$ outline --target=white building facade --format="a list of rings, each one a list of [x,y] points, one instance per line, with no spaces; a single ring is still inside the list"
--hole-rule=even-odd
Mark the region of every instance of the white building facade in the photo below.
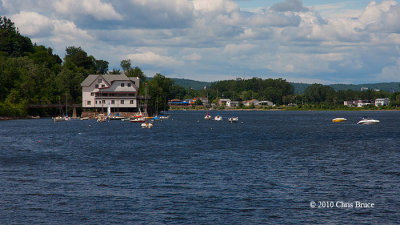
[[[82,89],[82,109],[100,109],[107,108],[109,103],[112,109],[117,109],[121,111],[136,111],[138,107],[139,85],[140,81],[138,77],[128,77],[124,74],[116,75],[103,75],[101,74],[97,75],[90,75],[81,83]]]
[[[388,98],[379,98],[375,100],[375,105],[376,107],[388,105],[390,104],[390,99]]]

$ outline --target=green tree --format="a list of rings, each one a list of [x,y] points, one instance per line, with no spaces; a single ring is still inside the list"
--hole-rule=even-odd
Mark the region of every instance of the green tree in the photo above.
[[[128,59],[124,60],[123,59],[120,63],[120,65],[123,69],[124,73],[129,77],[137,77],[142,78],[144,76],[142,70],[138,67],[132,68],[132,65],[130,60]]]
[[[106,74],[108,70],[108,68],[109,62],[102,60],[95,60],[96,74]]]
[[[66,48],[66,54],[64,58],[64,64],[69,65],[70,65],[70,63],[74,64],[76,67],[80,67],[84,69],[85,69],[87,74],[92,74],[96,73],[96,59],[92,56],[88,56],[86,52],[80,47],[77,47],[71,46]]]
[[[172,79],[168,78],[158,73],[149,81],[149,93],[151,97],[150,104],[151,108],[155,111],[161,111],[167,103],[169,93],[174,82]]]
[[[12,57],[16,57],[23,56],[29,53],[33,52],[33,47],[32,43],[30,39],[19,34],[18,30],[10,19],[4,16],[5,17],[0,17],[0,55],[7,55]]]
[[[60,57],[58,55],[54,54],[53,55],[53,50],[50,48],[46,48],[45,46],[39,45],[41,46],[34,45],[34,52],[29,54],[29,58],[33,60],[35,64],[39,64],[44,65],[44,66],[57,72],[59,72],[61,68],[62,61]]]
[[[120,63],[120,65],[124,72],[127,73],[131,68],[131,63],[130,59],[124,59],[126,60],[122,60]]]
[[[109,74],[119,74],[122,72],[118,69],[115,69],[115,68],[111,71],[109,71]]]
[[[333,103],[333,96],[335,95],[335,91],[332,87],[321,85],[323,84],[314,84],[308,87],[307,87],[304,93],[305,96],[308,102],[314,103],[329,102]]]
[[[197,99],[194,104],[197,105],[203,105],[203,102],[199,99]]]

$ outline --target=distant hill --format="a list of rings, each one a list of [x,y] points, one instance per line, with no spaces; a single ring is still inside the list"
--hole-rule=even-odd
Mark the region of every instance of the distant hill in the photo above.
[[[390,82],[388,83],[382,83],[364,84],[360,84],[356,85],[352,84],[335,84],[327,85],[338,91],[339,90],[351,90],[360,91],[362,87],[365,87],[369,89],[378,89],[384,91],[391,92],[396,91],[400,91],[400,82]],[[311,84],[297,83],[291,83],[294,87],[296,95],[297,94],[302,94],[308,86],[312,85]]]
[[[362,87],[365,87],[369,89],[378,89],[384,91],[391,92],[396,91],[400,91],[400,82],[390,82],[388,83],[383,83],[361,84],[356,84],[358,85],[350,84],[335,84],[327,85],[338,91],[339,90],[346,90],[350,89],[351,90],[360,91]],[[192,80],[188,79],[176,78],[171,78],[176,83],[174,84],[182,86],[185,88],[192,88],[196,90],[199,90],[204,88],[204,86],[210,87],[210,86],[212,82],[208,82]],[[299,83],[291,83],[294,87],[295,93],[298,94],[303,94],[306,88],[313,84]]]
[[[200,90],[204,88],[204,86],[210,87],[211,83],[212,82],[209,82],[197,81],[188,79],[174,78],[170,78],[175,81],[174,82],[176,85],[183,86],[185,89],[190,88],[197,90]]]

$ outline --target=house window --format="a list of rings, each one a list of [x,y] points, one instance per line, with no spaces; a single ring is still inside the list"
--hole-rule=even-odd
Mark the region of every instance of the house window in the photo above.
[[[98,83],[102,83],[102,79],[98,79]]]
[[[91,101],[87,101],[87,105],[91,105]]]
[[[105,100],[102,100],[102,104],[105,104]]]
[[[131,83],[126,84],[129,86],[127,87],[131,87]]]
[[[121,83],[121,87],[124,87],[125,83]]]
[[[106,87],[104,86],[106,85],[102,84],[102,88]]]
[[[119,101],[122,103],[120,104],[124,104],[124,100]]]
[[[95,88],[99,88],[99,85],[97,84],[96,83]]]
[[[94,93],[92,91],[91,96],[94,96]]]
[[[97,100],[96,102],[95,100],[95,104],[98,104]]]
[[[134,104],[134,100],[130,100],[130,104],[133,105]]]
[[[111,104],[115,104],[115,100],[111,100]]]

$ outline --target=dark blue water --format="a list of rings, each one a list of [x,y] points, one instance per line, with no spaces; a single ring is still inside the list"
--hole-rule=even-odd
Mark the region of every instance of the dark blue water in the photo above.
[[[93,121],[74,121],[53,123],[51,119],[0,121],[0,224],[212,224],[338,224],[342,223],[367,224],[394,224],[400,222],[400,112],[220,112],[223,117],[238,115],[241,122],[234,124],[203,120],[205,112],[188,112],[174,112],[169,120],[156,122],[153,129],[141,129],[140,124],[118,121],[106,123],[97,123]],[[369,116],[382,121],[376,125],[355,125],[361,116]],[[356,208],[356,201],[375,204],[373,208]],[[335,117],[346,117],[348,122],[335,124],[330,121]],[[312,201],[316,203],[316,208],[309,207]],[[347,203],[347,207],[341,207],[340,202]]]

